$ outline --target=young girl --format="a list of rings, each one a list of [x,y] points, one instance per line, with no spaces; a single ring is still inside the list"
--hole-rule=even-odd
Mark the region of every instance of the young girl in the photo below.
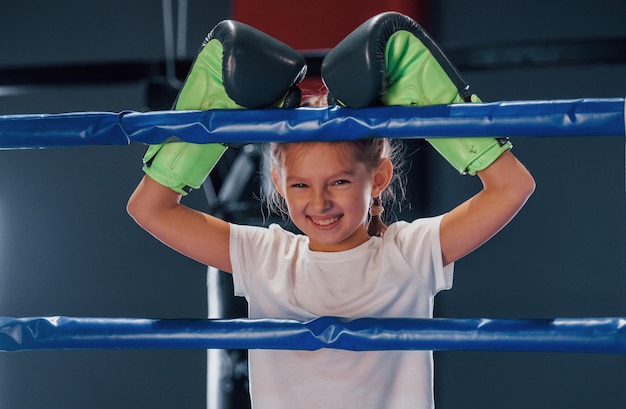
[[[374,317],[432,318],[435,293],[451,287],[454,262],[480,246],[505,226],[524,204],[534,189],[534,179],[506,146],[490,138],[488,148],[470,152],[481,166],[464,170],[478,175],[484,187],[478,194],[441,216],[368,228],[369,222],[380,218],[382,200],[391,195],[390,188],[394,175],[394,150],[389,140],[380,138],[347,142],[272,143],[270,148],[271,176],[276,194],[271,197],[272,203],[284,209],[302,234],[294,234],[274,224],[268,228],[233,224],[186,207],[180,203],[182,191],[159,174],[163,168],[150,163],[154,156],[147,155],[146,174],[129,200],[128,211],[139,224],[168,246],[200,262],[233,274],[235,293],[248,299],[250,318],[285,318],[305,321],[320,316],[336,316],[349,318]],[[310,408],[417,409],[434,407],[432,353],[428,351],[388,351],[360,352],[325,349],[317,351],[252,350],[249,355],[251,400],[255,409]],[[390,88],[384,94],[391,97],[399,93]],[[223,64],[225,84],[230,74]],[[196,75],[196,62],[189,77]]]

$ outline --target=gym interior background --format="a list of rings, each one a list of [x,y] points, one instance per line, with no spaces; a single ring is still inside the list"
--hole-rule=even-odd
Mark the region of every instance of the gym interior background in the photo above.
[[[622,97],[626,95],[626,3],[619,0],[533,0],[506,2],[493,0],[369,1],[265,2],[213,0],[53,2],[34,0],[27,2],[7,2],[0,7],[0,115],[16,114],[168,109],[204,36],[218,21],[235,17],[267,31],[307,54],[313,75],[325,50],[367,18],[383,10],[405,11],[428,29],[484,101]],[[143,231],[125,213],[125,203],[140,178],[144,146],[133,144],[127,147],[104,146],[58,149],[0,151],[0,315],[18,317],[60,315],[94,317],[203,318],[207,317],[207,268],[170,251]],[[457,264],[454,289],[437,296],[437,317],[537,318],[626,316],[624,139],[616,138],[545,138],[514,138],[514,150],[538,181],[536,193],[514,221],[492,241]],[[146,351],[49,351],[0,354],[0,406],[4,409],[207,408],[207,360],[205,351]],[[626,355],[605,354],[469,352],[436,352],[436,392],[438,408],[625,408]],[[420,141],[410,141],[409,199],[413,206],[395,212],[398,217],[418,217],[442,213],[477,191],[478,179],[456,174],[440,157]],[[245,408],[245,354],[231,350],[222,388],[224,407]],[[216,210],[237,222],[262,223],[255,175],[234,203],[224,203]],[[212,177],[217,190],[241,151],[232,150]],[[185,199],[190,206],[215,211],[208,195],[199,189]],[[227,314],[245,314],[245,307],[227,295],[228,278],[221,277]],[[320,44],[304,41],[319,38]]]

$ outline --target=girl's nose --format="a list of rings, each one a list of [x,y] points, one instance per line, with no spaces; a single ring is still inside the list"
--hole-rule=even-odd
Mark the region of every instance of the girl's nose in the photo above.
[[[325,189],[321,189],[317,190],[314,190],[312,195],[311,202],[312,207],[317,211],[321,211],[326,210],[332,207],[332,202],[328,193]]]

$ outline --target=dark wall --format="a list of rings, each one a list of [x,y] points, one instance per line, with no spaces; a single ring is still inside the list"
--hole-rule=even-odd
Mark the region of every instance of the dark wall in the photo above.
[[[144,147],[136,144],[126,147],[94,147],[0,152],[0,316],[48,316],[52,315],[167,318],[206,317],[206,269],[165,248],[135,225],[124,211],[125,202],[141,176],[140,162]],[[436,315],[444,317],[532,318],[626,316],[624,139],[618,138],[545,138],[514,138],[514,150],[537,179],[537,192],[515,220],[492,241],[457,264],[454,289],[438,296]],[[203,351],[56,351],[0,354],[0,407],[8,409],[70,408],[205,407],[206,357]],[[437,352],[437,408],[614,408],[626,406],[621,387],[626,376],[626,357],[621,355],[528,353]],[[164,59],[162,2],[134,1],[85,2],[74,0],[59,4],[44,1],[4,4],[0,16],[0,68],[137,61],[150,62]],[[560,41],[583,39],[626,38],[626,3],[606,0],[578,2],[529,0],[518,5],[510,2],[445,0],[431,3],[431,32],[445,48],[453,50],[502,43]],[[501,100],[622,97],[626,94],[626,63],[583,63],[540,66],[530,64],[488,69],[466,68],[463,75],[484,100]],[[96,84],[0,86],[0,114],[138,110],[149,109],[148,80]],[[412,157],[425,162],[427,197],[421,197],[423,178],[415,175],[408,187],[414,209],[405,215],[426,215],[444,212],[479,189],[477,178],[459,176],[428,148]],[[207,30],[230,14],[228,1],[189,1],[186,57],[192,56]],[[205,208],[203,193],[195,192],[186,199],[190,207]]]
[[[167,249],[135,225],[125,212],[126,200],[141,177],[141,158],[145,148],[139,144],[126,147],[109,146],[0,152],[0,309],[0,316],[55,316],[177,318],[206,318],[206,268]],[[201,408],[206,406],[206,353],[202,351],[52,351],[0,354],[0,407],[8,409],[67,408]],[[79,64],[156,62],[164,59],[163,16],[160,1],[123,1],[85,2],[76,0],[57,3],[45,1],[3,4],[0,13],[0,68],[39,67],[63,65],[72,70]],[[0,114],[138,110],[148,109],[149,80],[105,83],[99,84],[67,84],[0,87]],[[192,56],[209,30],[219,21],[230,16],[227,1],[189,1],[187,55]],[[206,204],[203,195],[189,196],[191,206],[202,208]]]
[[[454,288],[437,297],[438,316],[455,317],[534,318],[623,316],[626,312],[625,215],[624,138],[547,138],[514,138],[514,151],[536,177],[537,190],[515,220],[484,247],[457,263]],[[626,357],[621,355],[548,353],[447,352],[436,354],[438,408],[602,408],[625,407],[626,397],[620,391],[626,376]],[[579,40],[621,37],[622,47],[626,46],[626,3],[614,1],[585,2],[548,1],[502,2],[486,1],[468,2],[448,0],[440,3],[433,25],[440,40],[451,46],[487,45],[491,43],[526,44],[574,43]],[[626,64],[585,64],[545,65],[528,63],[524,66],[485,70],[467,70],[463,74],[478,94],[488,101],[506,100],[622,97],[626,92]],[[449,171],[446,164],[440,161],[436,212],[466,198],[476,187],[477,181],[468,181]],[[534,55],[540,61],[558,57],[553,55]],[[560,57],[566,61],[571,55],[564,54]]]

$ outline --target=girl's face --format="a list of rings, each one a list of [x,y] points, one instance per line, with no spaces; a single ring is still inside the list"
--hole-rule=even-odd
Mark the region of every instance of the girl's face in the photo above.
[[[371,198],[378,195],[387,185],[391,176],[391,163],[385,159],[376,170],[370,171],[364,163],[356,161],[349,149],[342,145],[323,142],[295,144],[287,148],[284,155],[285,161],[283,169],[274,169],[272,174],[275,186],[286,202],[290,217],[296,226],[309,237],[310,249],[314,251],[341,251],[355,248],[369,239],[366,225]]]

